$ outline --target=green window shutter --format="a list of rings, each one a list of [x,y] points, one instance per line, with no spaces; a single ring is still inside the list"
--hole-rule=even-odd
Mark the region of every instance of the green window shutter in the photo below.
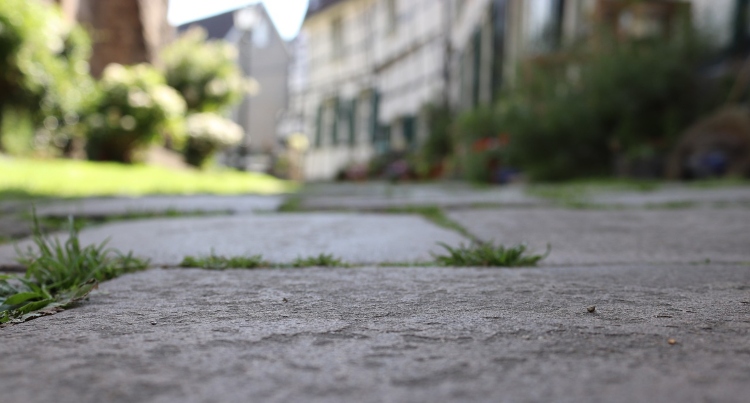
[[[371,106],[371,114],[370,119],[371,121],[369,133],[370,135],[370,140],[373,144],[377,139],[379,124],[378,124],[380,101],[380,94],[377,90],[373,90],[370,98]]]
[[[355,98],[351,100],[349,108],[349,145],[352,147],[356,145],[356,135],[357,123],[356,125],[357,119],[357,99]]]
[[[316,126],[315,141],[314,143],[316,148],[321,148],[322,144],[322,139],[323,135],[322,128],[323,106],[321,103],[318,108],[316,119]]]
[[[403,129],[404,137],[406,141],[408,149],[412,149],[416,148],[416,118],[411,116],[403,119]]]
[[[340,101],[338,97],[334,99],[333,109],[334,113],[334,117],[332,126],[331,131],[332,144],[337,146],[339,142],[338,135],[338,129],[340,117]]]
[[[472,107],[477,107],[479,104],[481,61],[481,30],[477,29],[473,36],[473,49],[472,82]]]
[[[492,14],[493,42],[492,75],[492,97],[493,103],[499,99],[504,79],[503,69],[505,60],[506,22],[507,15],[506,8],[506,0],[496,0],[493,3]]]
[[[750,23],[748,20],[748,11],[750,8],[750,0],[735,0],[735,9],[732,33],[731,46],[731,50],[735,52],[739,52],[743,51],[748,43],[748,27]]]

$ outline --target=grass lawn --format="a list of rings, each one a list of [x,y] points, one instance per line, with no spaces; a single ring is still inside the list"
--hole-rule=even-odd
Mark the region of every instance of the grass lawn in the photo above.
[[[298,186],[294,183],[277,179],[264,174],[229,171],[177,171],[159,167],[139,165],[128,165],[71,160],[41,160],[6,158],[0,157],[0,199],[47,197],[138,196],[144,195],[211,194],[231,195],[236,194],[277,194],[295,191]]]

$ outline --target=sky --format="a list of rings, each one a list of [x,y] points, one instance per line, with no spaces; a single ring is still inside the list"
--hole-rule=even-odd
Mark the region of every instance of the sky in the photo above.
[[[218,14],[250,4],[259,2],[259,0],[169,0],[169,21],[174,25],[179,25]],[[285,39],[292,39],[297,35],[307,9],[308,0],[262,0],[281,36]]]

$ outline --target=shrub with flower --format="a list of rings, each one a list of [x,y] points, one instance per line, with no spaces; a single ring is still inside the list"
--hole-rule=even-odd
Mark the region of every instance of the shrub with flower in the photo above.
[[[233,106],[241,101],[246,94],[252,92],[252,81],[245,78],[237,62],[238,52],[234,46],[224,41],[207,41],[207,32],[201,28],[193,28],[163,51],[164,73],[168,84],[179,92],[186,101],[189,113],[198,115],[188,117],[188,137],[184,145],[183,153],[187,162],[196,166],[203,166],[214,152],[237,144],[241,141],[243,134],[242,128],[221,117]]]
[[[165,67],[164,72],[168,84],[180,92],[186,101],[189,112],[217,112],[221,113],[242,100],[243,96],[248,92],[249,82],[243,77],[243,73],[237,62],[238,52],[234,46],[224,41],[207,41],[206,31],[200,28],[195,28],[190,30],[179,39],[165,49],[162,55]]]
[[[186,123],[187,141],[185,147],[185,158],[187,163],[198,167],[203,166],[206,162],[216,151],[228,148],[236,145],[240,143],[244,135],[242,127],[232,121],[213,113],[197,113],[189,116]]]
[[[178,92],[166,85],[163,75],[150,65],[144,64],[127,67],[117,64],[112,64],[106,68],[99,83],[99,96],[94,113],[87,117],[86,122],[88,126],[89,138],[87,149],[90,159],[123,162],[128,163],[133,161],[135,157],[134,152],[159,136],[160,132],[166,130],[179,131],[186,109],[185,102]]]

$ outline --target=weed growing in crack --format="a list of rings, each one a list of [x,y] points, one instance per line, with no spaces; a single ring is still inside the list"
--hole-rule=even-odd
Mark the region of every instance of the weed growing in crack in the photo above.
[[[63,243],[58,239],[49,237],[42,233],[35,212],[33,218],[33,239],[36,249],[30,248],[24,252],[17,248],[18,262],[27,268],[24,276],[0,276],[0,323],[6,323],[10,321],[23,321],[65,308],[86,297],[100,282],[112,279],[126,273],[146,269],[148,262],[106,247],[107,241],[97,245],[82,246],[79,240],[79,232],[71,216],[69,220],[69,236],[67,241]]]
[[[209,270],[244,269],[253,269],[265,267],[270,267],[269,263],[265,261],[261,255],[257,255],[248,257],[230,257],[218,256],[212,251],[210,255],[206,257],[195,257],[189,256],[185,257],[180,265],[183,268],[199,268]]]
[[[318,267],[351,267],[351,265],[345,262],[341,259],[337,258],[330,254],[319,254],[321,255],[310,257],[304,258],[300,257],[296,259],[292,262],[291,266],[295,268]]]
[[[480,243],[476,242],[468,246],[462,245],[456,248],[454,248],[442,243],[438,244],[446,250],[447,254],[443,255],[432,254],[437,264],[442,266],[461,267],[526,267],[535,266],[542,260],[548,256],[550,252],[550,246],[544,255],[532,254],[527,253],[527,247],[524,245],[519,245],[512,247],[506,247],[502,245],[495,245],[492,243]]]
[[[198,268],[209,270],[244,269],[269,268],[297,268],[320,267],[338,267],[347,268],[353,266],[340,259],[328,254],[321,254],[317,256],[307,257],[299,257],[292,262],[287,264],[274,263],[264,260],[262,256],[258,255],[247,257],[226,257],[217,255],[212,251],[211,255],[204,257],[186,256],[178,267],[185,268]]]
[[[277,211],[283,213],[291,213],[300,212],[303,210],[302,205],[302,197],[295,195],[293,196],[289,196],[278,209]]]

